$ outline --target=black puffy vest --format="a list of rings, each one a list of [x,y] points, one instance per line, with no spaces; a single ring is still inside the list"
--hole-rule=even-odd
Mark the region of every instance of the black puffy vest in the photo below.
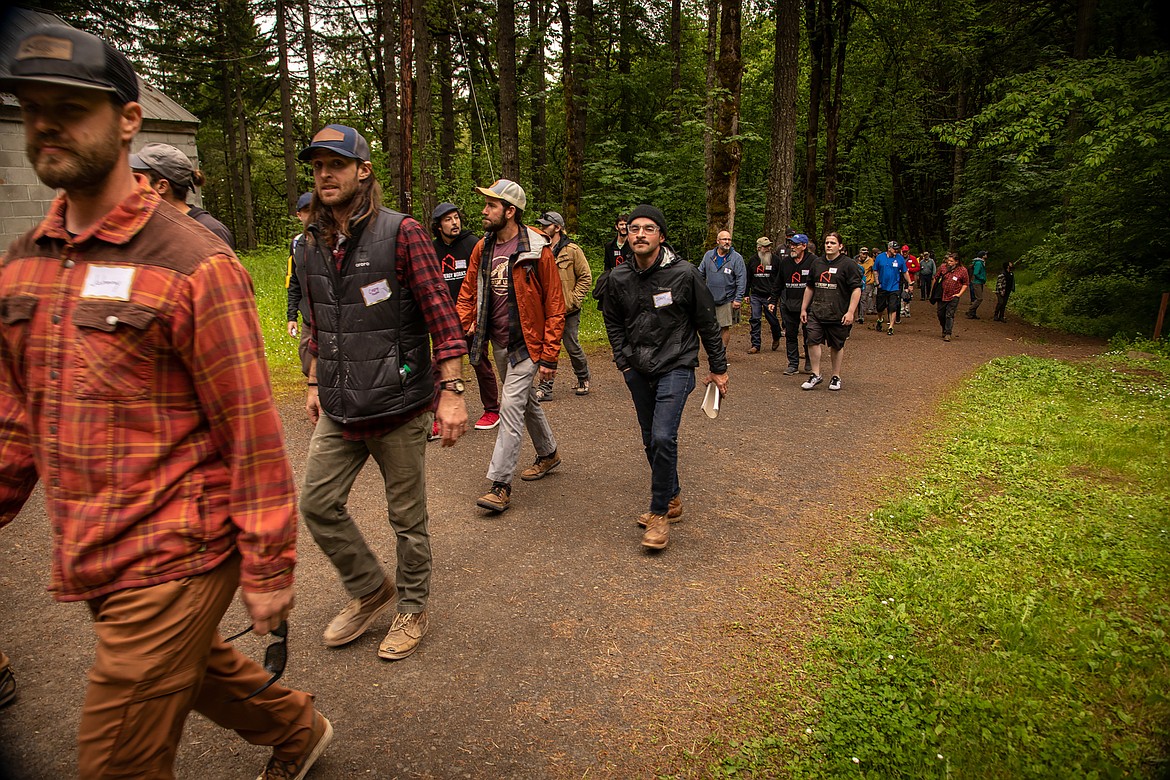
[[[342,272],[338,273],[331,254],[313,224],[308,229],[314,240],[300,242],[297,251],[303,253],[304,282],[317,332],[317,380],[321,407],[329,417],[343,424],[404,413],[429,405],[435,395],[429,332],[421,311],[410,290],[400,287],[396,271],[396,237],[404,215],[382,207],[365,225],[354,246],[348,249]],[[390,290],[389,298],[368,305],[362,290],[383,285]]]

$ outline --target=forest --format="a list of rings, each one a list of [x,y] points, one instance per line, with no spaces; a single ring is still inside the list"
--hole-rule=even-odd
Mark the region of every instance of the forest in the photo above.
[[[529,193],[529,222],[545,209],[560,211],[587,251],[609,239],[615,216],[644,201],[665,209],[676,249],[695,262],[723,228],[746,256],[760,234],[777,238],[789,226],[813,238],[839,230],[850,254],[893,240],[919,251],[991,252],[991,275],[1008,259],[1017,262],[1016,311],[1037,323],[1097,336],[1152,332],[1162,292],[1170,291],[1170,53],[1170,4],[1154,0],[536,0],[190,0],[182,5],[151,0],[47,0],[43,9],[111,41],[131,57],[142,76],[201,118],[197,141],[205,174],[204,205],[232,229],[242,250],[283,244],[294,231],[293,203],[311,180],[294,155],[323,123],[347,123],[367,135],[388,205],[427,221],[437,201],[462,205],[474,230],[482,203],[472,189],[502,176],[519,181]]]

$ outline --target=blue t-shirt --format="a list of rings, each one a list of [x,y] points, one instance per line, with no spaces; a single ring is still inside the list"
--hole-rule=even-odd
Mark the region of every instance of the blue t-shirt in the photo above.
[[[878,287],[881,291],[892,292],[900,290],[901,286],[901,279],[906,270],[906,264],[904,259],[900,254],[890,255],[884,252],[876,257],[874,267],[878,276]]]

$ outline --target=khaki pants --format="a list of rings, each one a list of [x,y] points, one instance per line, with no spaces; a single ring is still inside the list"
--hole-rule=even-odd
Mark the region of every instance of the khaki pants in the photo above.
[[[379,466],[384,481],[389,521],[396,534],[398,612],[421,613],[426,607],[432,563],[429,535],[425,475],[426,438],[434,419],[431,413],[425,411],[388,434],[360,441],[345,440],[340,424],[322,413],[310,442],[300,506],[306,524],[318,545],[331,560],[351,597],[359,598],[378,590],[386,579],[378,558],[369,547],[346,507],[351,488],[364,463],[372,456]]]
[[[310,743],[314,709],[310,695],[275,684],[248,701],[235,701],[263,685],[270,676],[262,667],[219,638],[217,626],[237,590],[240,558],[234,557],[209,573],[148,587],[123,590],[89,601],[97,637],[96,657],[90,670],[79,732],[79,776],[83,778],[173,778],[172,768],[187,713],[194,709],[218,725],[233,730],[252,744],[273,746],[278,757],[290,761],[304,752]]]

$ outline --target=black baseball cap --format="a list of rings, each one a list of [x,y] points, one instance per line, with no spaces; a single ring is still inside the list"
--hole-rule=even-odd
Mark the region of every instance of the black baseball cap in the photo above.
[[[0,78],[0,90],[13,91],[22,84],[46,83],[92,89],[110,93],[122,105],[139,100],[138,80],[133,67],[125,56],[103,40],[89,33],[64,25],[45,25],[32,30],[19,40],[11,57],[8,61],[9,75]]]
[[[310,160],[315,150],[322,149],[363,162],[370,162],[370,151],[368,143],[364,137],[353,128],[337,124],[330,124],[318,131],[309,145],[299,153],[298,158],[303,161]]]

